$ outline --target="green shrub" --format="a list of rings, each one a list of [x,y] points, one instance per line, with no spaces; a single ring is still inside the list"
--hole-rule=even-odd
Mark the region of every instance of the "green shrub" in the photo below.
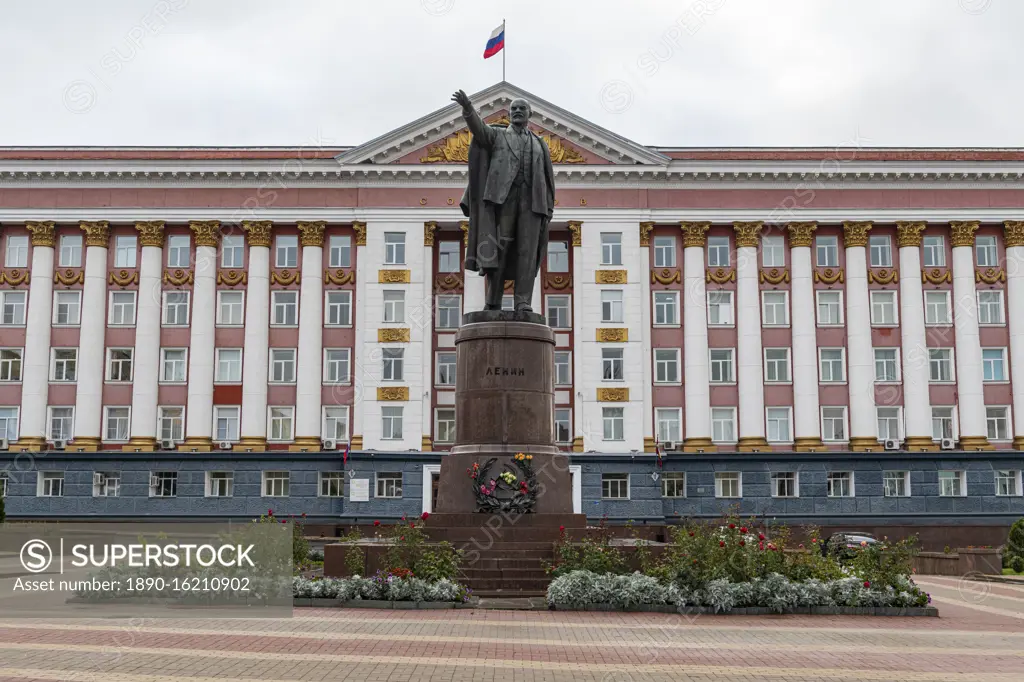
[[[850,566],[856,576],[878,587],[897,586],[902,578],[911,575],[913,559],[917,552],[917,536],[911,536],[896,543],[891,543],[884,539],[880,542],[866,545],[854,553]]]
[[[1020,557],[1024,560],[1024,518],[1015,521],[1010,529],[1006,546],[1004,550],[1003,555],[1011,560],[1015,557]]]
[[[5,503],[4,496],[0,496],[0,524],[5,523]]]
[[[346,549],[345,564],[347,573],[351,576],[362,575],[365,569],[365,550],[358,543],[362,538],[361,534],[356,527],[352,527],[342,538],[342,542],[349,543]]]
[[[573,543],[563,530],[554,548],[555,562],[545,565],[546,572],[555,577],[577,570],[582,570],[600,574],[608,573],[615,574],[623,574],[628,572],[628,566],[620,550],[611,545],[610,533],[603,519],[598,528],[588,533],[580,543]]]
[[[424,530],[425,517],[415,522],[407,521],[404,516],[401,521],[387,528],[384,535],[390,542],[384,558],[384,572],[391,572],[397,569],[407,569],[412,571],[415,577],[430,581],[448,580],[453,581],[457,578],[463,554],[461,550],[456,550],[449,542],[443,542],[431,544]]]
[[[1010,567],[1014,572],[1019,573],[1024,573],[1024,557],[1016,556],[1012,558],[1010,563]]]

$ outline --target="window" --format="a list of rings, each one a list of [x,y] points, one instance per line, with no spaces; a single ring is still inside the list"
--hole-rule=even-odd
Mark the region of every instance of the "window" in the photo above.
[[[175,497],[177,490],[177,472],[169,472],[168,471],[151,473],[150,482],[150,497]]]
[[[9,479],[8,475],[5,471],[4,473],[0,473],[0,498],[7,496],[9,488]]]
[[[897,407],[876,407],[878,438],[880,441],[889,440],[901,441],[900,409]]]
[[[326,292],[326,304],[327,314],[326,325],[331,326],[347,326],[351,324],[351,315],[352,307],[351,305],[352,295],[351,291],[344,291],[334,290]]]
[[[602,348],[602,378],[606,381],[622,381],[624,378],[624,351],[620,348]]]
[[[55,293],[53,323],[56,325],[76,325],[80,324],[81,302],[81,291],[59,291]]]
[[[128,441],[130,434],[130,407],[106,407],[105,412],[104,441]]]
[[[1006,440],[1009,438],[1008,419],[1008,407],[986,407],[987,436],[989,440],[996,441]]]
[[[330,497],[339,498],[343,497],[345,473],[337,470],[336,472],[320,472],[319,477],[319,493],[321,497]]]
[[[987,382],[1001,382],[1007,380],[1005,368],[1005,348],[982,348],[983,370],[983,380]]]
[[[443,273],[456,273],[461,271],[460,256],[460,243],[457,241],[443,241],[439,243],[438,266],[438,272]]]
[[[817,303],[818,326],[838,326],[843,324],[842,292],[836,291],[816,291]]]
[[[995,470],[996,496],[1015,496],[1020,494],[1020,486],[1019,484],[1020,472],[1012,470]]]
[[[275,242],[275,267],[280,268],[296,268],[298,263],[298,235],[277,235]]]
[[[119,472],[95,472],[93,483],[93,497],[116,497],[120,496],[120,491],[121,477]]]
[[[679,358],[679,349],[654,349],[655,379],[655,383],[680,383]]]
[[[64,476],[63,472],[48,472],[40,471],[38,478],[38,486],[37,495],[41,497],[63,497],[63,490]]]
[[[741,473],[737,472],[715,472],[715,494],[717,498],[737,498],[741,497]]]
[[[874,348],[875,382],[899,382],[899,375],[898,349],[894,348]]]
[[[622,265],[622,248],[621,241],[622,237],[621,233],[601,233],[602,256],[601,265]]]
[[[679,303],[678,292],[654,292],[655,316],[654,324],[658,325],[678,325],[679,321],[678,311]]]
[[[870,267],[883,268],[888,268],[892,267],[892,258],[891,241],[889,235],[871,235],[869,239],[870,263]]]
[[[853,472],[827,472],[827,493],[828,497],[854,497],[853,482]]]
[[[940,470],[938,473],[939,491],[939,496],[953,497],[957,497],[966,495],[965,471],[960,470],[954,471],[944,471]]]
[[[52,366],[51,381],[64,382],[72,382],[76,380],[77,376],[77,348],[54,348],[52,352]]]
[[[772,497],[798,497],[798,477],[796,472],[780,472],[778,473],[772,473],[770,478]]]
[[[571,318],[570,311],[569,296],[559,295],[557,296],[548,296],[546,302],[547,322],[550,327],[556,329],[567,329],[571,327]]]
[[[298,312],[298,292],[294,291],[276,290],[271,292],[273,316],[271,323],[277,326],[293,326],[297,325]]]
[[[655,267],[664,268],[672,268],[676,266],[676,241],[674,236],[657,236],[653,238],[654,254],[654,263]]]
[[[894,291],[870,291],[871,313],[871,324],[877,326],[893,326],[898,323],[896,309],[895,297],[896,295]]]
[[[135,324],[135,306],[136,294],[134,291],[130,292],[116,292],[111,292],[110,299],[109,325],[114,326],[130,326]]]
[[[952,349],[942,349],[928,348],[929,360],[930,382],[953,382],[953,372]]]
[[[8,268],[24,268],[28,267],[28,255],[29,239],[27,235],[12,235],[7,235],[7,244],[5,252],[5,259],[4,266]]]
[[[244,237],[240,235],[223,235],[221,243],[221,268],[243,268],[244,246]]]
[[[384,314],[383,323],[400,323],[404,322],[405,303],[405,291],[401,290],[388,290],[383,292]]]
[[[883,474],[883,492],[885,497],[909,497],[909,472],[905,471],[885,471]]]
[[[455,410],[451,408],[436,409],[435,430],[435,442],[440,443],[453,443],[455,439]]]
[[[162,406],[158,408],[158,423],[160,438],[162,440],[168,440],[178,442],[182,441],[184,437],[184,407],[180,406]]]
[[[843,442],[847,440],[846,429],[846,407],[822,407],[822,440],[826,442]]]
[[[242,349],[238,348],[218,348],[216,351],[216,381],[219,383],[237,383],[242,381]]]
[[[9,382],[21,381],[22,373],[23,349],[5,348],[0,350],[0,381]]]
[[[838,238],[835,236],[817,236],[815,240],[816,264],[819,267],[838,267]]]
[[[405,264],[405,233],[399,232],[389,232],[385,234],[385,264],[390,265],[400,265]]]
[[[561,241],[553,241],[548,243],[547,264],[547,268],[548,272],[556,272],[561,273],[569,271],[569,264],[568,243]]]
[[[382,408],[382,438],[390,440],[398,440],[402,439],[403,421],[403,407],[387,406]]]
[[[712,440],[717,443],[729,443],[736,442],[735,415],[735,408],[711,408],[712,432]]]
[[[609,474],[602,474],[602,499],[629,499],[629,474],[622,474],[613,473]]]
[[[323,438],[326,440],[333,440],[345,442],[349,441],[348,414],[348,406],[330,406],[324,408],[324,415]]]
[[[238,291],[217,291],[218,304],[217,311],[217,324],[223,326],[242,326],[244,319],[244,292]]]
[[[350,349],[325,349],[325,383],[335,384],[344,383],[348,383],[350,379]]]
[[[188,235],[172,235],[167,237],[166,247],[167,253],[167,266],[170,268],[188,268],[190,263],[190,239]]]
[[[161,349],[161,382],[181,383],[185,381],[186,371],[186,355],[187,351],[184,349]]]
[[[766,409],[767,434],[766,437],[769,442],[792,442],[790,423],[790,407],[771,407]]]
[[[571,409],[559,408],[555,410],[554,420],[555,440],[558,443],[568,443],[572,441],[571,432]]]
[[[347,235],[332,235],[329,239],[329,268],[347,268],[351,267],[351,237]]]
[[[59,267],[81,267],[82,261],[82,235],[61,235],[59,242]]]
[[[618,407],[602,407],[603,435],[604,440],[609,441],[619,441],[624,440],[624,408]]]
[[[734,349],[712,349],[709,351],[710,361],[710,383],[731,383],[735,381],[734,372],[734,364],[733,360],[734,354]]]
[[[272,383],[294,383],[296,379],[296,349],[270,349],[270,372],[269,381]]]
[[[763,267],[785,267],[785,246],[784,237],[780,236],[764,236],[761,240],[761,247],[762,263]]]
[[[665,442],[678,443],[681,439],[681,410],[674,408],[660,408],[656,410],[657,436],[659,442]]]
[[[189,317],[189,300],[190,292],[186,291],[165,291],[163,294],[163,326],[187,326]]]
[[[923,237],[923,267],[945,267],[946,262],[945,255],[945,241],[943,236],[937,235],[929,235]]]
[[[978,305],[978,312],[979,324],[990,325],[1001,325],[1005,324],[1003,301],[1003,292],[999,290],[977,291]]]
[[[555,373],[555,382],[556,386],[572,385],[572,376],[571,351],[555,351],[554,357]]]
[[[240,414],[240,408],[237,406],[214,406],[215,437],[217,441],[237,441],[239,438]]]
[[[289,441],[293,439],[294,414],[294,407],[282,407],[269,407],[269,433],[268,440],[275,441]]]
[[[0,301],[2,301],[2,323],[5,325],[25,325],[26,298],[26,292],[20,291],[0,291]]]
[[[263,474],[263,497],[288,497],[290,485],[290,475],[288,471],[265,471]]]
[[[819,348],[820,381],[824,383],[835,382],[845,382],[845,376],[844,349],[840,348]]]
[[[977,265],[980,267],[998,267],[999,263],[998,258],[996,242],[996,237],[992,236],[977,236],[975,242]]]
[[[11,442],[18,440],[18,419],[19,407],[2,407],[0,410],[0,439],[6,439]],[[0,498],[4,492],[0,489]]]
[[[765,382],[789,382],[792,380],[789,369],[790,361],[789,362],[790,350],[787,348],[766,348],[764,352],[765,354]]]
[[[955,438],[954,433],[954,428],[953,407],[931,407],[932,429],[932,436],[934,440],[949,439]]]
[[[132,372],[133,358],[133,348],[110,348],[107,352],[107,367],[106,380],[112,382],[131,382],[133,378]]]
[[[602,323],[621,323],[623,320],[623,292],[620,290],[601,290],[602,317]]]
[[[662,496],[668,498],[679,498],[686,497],[686,481],[684,472],[666,472],[661,475],[662,485]]]
[[[376,473],[376,497],[381,498],[401,498],[403,478],[401,472],[396,472],[392,473]]]
[[[729,237],[717,236],[707,238],[707,257],[708,267],[728,267],[730,264],[730,246]]]
[[[206,497],[233,497],[233,472],[207,472],[206,477]]]
[[[119,268],[136,268],[137,238],[135,235],[119,235],[115,237],[115,250],[114,267]]]
[[[440,329],[455,329],[460,326],[461,314],[461,300],[459,296],[444,295],[437,297],[437,327]]]
[[[508,311],[514,311],[515,307],[514,302],[514,295],[502,295],[501,310]]]
[[[950,314],[949,291],[924,291],[925,317],[925,322],[929,325],[949,325],[951,322]]]
[[[708,318],[708,324],[712,326],[734,325],[733,302],[733,292],[722,290],[713,290],[707,292]]]
[[[436,353],[436,370],[435,383],[440,386],[455,386],[456,380],[456,360],[457,354],[453,351],[447,351]]]
[[[382,380],[387,381],[402,381],[404,372],[404,349],[400,348],[384,348],[382,351],[383,365]]]

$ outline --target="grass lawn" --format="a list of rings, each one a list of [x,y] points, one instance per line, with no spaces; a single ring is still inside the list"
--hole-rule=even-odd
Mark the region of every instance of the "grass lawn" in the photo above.
[[[1011,568],[1003,568],[1002,570],[1002,574],[1005,575],[1024,575],[1024,573],[1019,573],[1015,571]]]

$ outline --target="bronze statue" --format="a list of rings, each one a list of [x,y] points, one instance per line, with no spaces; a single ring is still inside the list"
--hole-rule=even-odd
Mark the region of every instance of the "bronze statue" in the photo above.
[[[533,111],[524,99],[515,99],[510,106],[510,126],[486,125],[463,90],[459,90],[451,98],[463,108],[463,116],[473,136],[468,162],[468,186],[459,205],[469,221],[466,269],[483,273],[486,278],[486,310],[500,310],[505,280],[514,280],[514,299],[516,312],[532,312],[531,302],[535,281],[548,243],[548,225],[554,209],[554,174],[548,146],[542,138],[527,127]]]

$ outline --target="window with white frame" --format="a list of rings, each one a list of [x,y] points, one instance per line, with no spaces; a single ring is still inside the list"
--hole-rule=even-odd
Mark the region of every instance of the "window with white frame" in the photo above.
[[[403,436],[403,408],[399,406],[386,406],[381,408],[382,412],[382,438],[388,440],[400,440]]]
[[[678,292],[672,291],[660,291],[654,293],[655,325],[679,325],[679,299]]]
[[[452,408],[437,408],[435,415],[435,442],[447,444],[455,442],[455,410]]]
[[[5,472],[0,472],[0,498],[7,497],[9,488],[9,475]]]
[[[762,266],[766,268],[778,267],[777,268],[785,267],[785,241],[783,236],[763,236],[761,239],[761,246]]]
[[[601,233],[601,238],[602,256],[601,265],[622,265],[622,234],[617,233]]]
[[[216,354],[216,383],[238,383],[242,381],[242,361],[243,349],[239,348],[217,348],[215,352]]]
[[[20,326],[25,324],[26,300],[26,292],[22,291],[9,291],[0,291],[0,305],[2,305],[2,324],[7,325],[16,325]]]
[[[444,351],[436,353],[436,368],[435,383],[439,386],[455,386],[456,380],[456,360],[457,354],[453,351]]]
[[[404,348],[382,348],[382,380],[387,381],[402,381],[404,374]]]
[[[170,290],[163,292],[163,315],[162,324],[165,326],[187,326],[189,322],[189,302],[190,292],[186,291]]]
[[[110,382],[131,382],[133,378],[133,348],[107,348],[107,365],[106,380]]]
[[[988,382],[1002,382],[1007,380],[1007,374],[1005,364],[1006,348],[982,348],[983,372],[983,381]]]
[[[819,348],[819,358],[820,380],[823,383],[837,383],[845,381],[845,366],[844,357],[845,349],[841,348]]]
[[[909,475],[909,471],[883,471],[883,492],[885,497],[908,497],[910,494]]]
[[[184,406],[160,406],[158,409],[158,431],[160,435],[160,440],[180,442],[184,439]]]
[[[124,406],[115,407],[110,406],[105,407],[104,422],[104,440],[112,442],[125,442],[129,439],[130,433],[130,407]]]
[[[150,497],[176,497],[177,491],[178,473],[173,471],[161,471],[151,473],[150,480]]]
[[[871,317],[871,324],[877,326],[894,326],[899,323],[896,310],[896,293],[893,291],[870,291]]]
[[[772,383],[783,383],[792,381],[790,370],[790,348],[766,348],[764,351],[765,371],[765,382]]]
[[[111,326],[131,326],[135,324],[136,292],[132,291],[122,292],[111,292],[110,299],[110,309],[108,317],[108,324]]]
[[[403,323],[405,319],[405,290],[385,290],[383,294],[384,315],[383,320],[384,323]]]
[[[711,409],[712,433],[712,440],[717,443],[729,443],[736,442],[736,430],[735,426],[736,414],[735,408],[727,407],[716,407]]]
[[[602,315],[601,319],[602,323],[621,323],[623,320],[623,292],[620,290],[601,290],[601,305]]]
[[[56,382],[72,382],[77,380],[77,360],[78,348],[54,348],[52,351],[51,375],[50,380]]]
[[[329,239],[329,268],[347,268],[351,267],[351,237],[347,235],[332,235]]]
[[[655,417],[657,428],[658,441],[663,443],[665,442],[678,443],[681,439],[681,411],[677,408],[658,408],[655,412]]]
[[[603,439],[609,441],[619,441],[624,440],[624,408],[620,407],[602,407]]]
[[[81,316],[81,291],[76,290],[74,291],[61,291],[55,292],[54,299],[53,324],[58,325],[76,325],[80,324]]]
[[[715,472],[715,494],[716,498],[740,498],[742,494],[742,481],[740,472]]]
[[[1020,495],[1021,491],[1020,479],[1021,475],[1019,470],[995,470],[995,494],[998,496],[1015,496]]]
[[[23,349],[19,348],[2,348],[0,351],[0,381],[5,382],[14,382],[21,381],[22,377]]]
[[[456,241],[440,241],[438,249],[438,272],[443,273],[456,273],[461,272],[460,253],[460,242]]]
[[[225,498],[233,496],[233,472],[215,471],[211,471],[206,473],[206,497],[218,497]]]
[[[298,264],[298,235],[277,235],[275,241],[275,267],[280,268],[296,268]]]
[[[64,486],[64,472],[38,471],[37,497],[62,497]]]
[[[899,373],[898,348],[874,348],[874,354],[875,376],[875,382],[899,382]]]
[[[376,474],[376,497],[381,498],[401,498],[403,494],[403,476],[401,472],[380,472]]]
[[[1008,440],[1010,437],[1008,412],[1010,408],[1003,406],[998,407],[986,407],[986,414],[987,436],[990,441],[1001,441]]]
[[[214,406],[214,418],[216,441],[237,441],[239,438],[240,416],[240,406]]]
[[[838,267],[838,238],[835,236],[815,236],[816,265],[819,267]]]
[[[514,311],[515,307],[514,300],[514,296],[510,294],[508,295],[502,295],[501,310],[508,311]]]
[[[892,257],[891,240],[888,235],[871,235],[869,239],[870,267],[883,268],[892,268]]]
[[[762,324],[765,326],[784,326],[789,324],[788,309],[788,293],[784,291],[764,291],[762,294]]]
[[[172,268],[188,268],[190,264],[190,237],[187,235],[171,235],[167,237],[165,248],[167,252],[167,267]]]
[[[568,443],[572,441],[571,428],[571,410],[566,408],[557,408],[554,412],[554,432],[555,442],[560,443]]]
[[[269,429],[268,440],[273,441],[291,441],[293,438],[294,428],[294,407],[290,406],[273,406],[269,408]]]
[[[319,473],[319,496],[324,497],[341,498],[344,494],[344,489],[345,473],[341,471],[328,471]]]
[[[569,262],[568,243],[563,241],[552,241],[548,243],[547,268],[548,272],[555,272],[560,273],[569,271]]]
[[[949,291],[942,290],[924,291],[925,319],[925,323],[929,325],[949,325],[951,322],[951,315],[949,295]]]
[[[826,442],[843,442],[848,441],[846,427],[846,406],[821,407],[822,423],[822,440]]]
[[[679,383],[681,379],[679,366],[680,362],[679,360],[680,352],[678,348],[670,349],[659,348],[654,350],[655,380],[656,383]]]
[[[48,430],[49,440],[54,441],[65,441],[72,439],[74,431],[74,407],[49,407]]]
[[[728,236],[714,236],[707,239],[707,261],[708,267],[730,267],[730,242]]]
[[[734,349],[709,349],[710,369],[710,383],[730,383],[735,382],[734,365]]]
[[[546,305],[547,321],[549,326],[554,329],[571,329],[570,297],[566,295],[553,295],[546,297]]]
[[[119,268],[136,268],[137,238],[135,235],[117,235],[115,238],[115,250],[114,267]]]
[[[324,379],[325,383],[334,384],[341,384],[348,383],[350,379],[350,349],[325,349],[324,354]]]
[[[930,381],[943,383],[952,382],[954,375],[954,365],[952,359],[952,349],[932,348],[928,348]]]
[[[940,470],[938,473],[939,495],[945,497],[958,497],[966,495],[966,483],[965,476],[966,472],[962,470]]]
[[[986,325],[1001,325],[1005,324],[1005,319],[1003,301],[1003,292],[1000,290],[994,290],[977,291],[978,311],[978,318],[979,324]]]
[[[602,379],[606,381],[622,381],[624,378],[624,352],[622,348],[602,348]]]
[[[672,236],[666,235],[664,236],[656,236],[653,238],[654,254],[654,263],[655,267],[664,268],[672,268],[676,267],[676,239]]]
[[[828,291],[820,290],[816,291],[818,322],[818,326],[839,326],[843,324],[843,315],[842,292],[838,291]]]
[[[297,325],[298,317],[298,292],[287,290],[276,290],[271,292],[272,309],[273,313],[272,317],[271,324],[275,326],[293,326]]]
[[[385,265],[403,265],[406,261],[405,253],[406,243],[406,236],[404,232],[387,232],[385,235]]]
[[[81,267],[82,263],[82,235],[61,235],[59,242],[59,267]]]
[[[272,348],[270,351],[270,368],[269,383],[294,383],[296,379],[296,349],[286,349]]]
[[[877,436],[880,441],[889,440],[894,440],[898,441],[902,440],[902,432],[900,414],[900,408],[896,407],[876,407]]]
[[[221,268],[242,268],[244,256],[244,237],[241,235],[223,235],[221,242]]]
[[[352,292],[348,290],[332,290],[325,293],[327,313],[326,320],[326,326],[347,326],[351,325],[352,299]]]
[[[844,471],[840,472],[836,471],[831,471],[827,473],[827,493],[828,497],[854,497],[853,480],[853,472]]]
[[[932,438],[935,440],[950,439],[955,439],[953,407],[932,406],[931,408]]]
[[[230,291],[222,290],[217,292],[217,324],[221,326],[241,326],[244,322],[244,292],[240,291]]]
[[[554,357],[555,379],[556,386],[572,385],[572,374],[571,351],[555,351]]]
[[[436,324],[438,329],[455,329],[460,326],[461,316],[461,298],[456,295],[439,295],[437,298],[437,317]]]
[[[18,427],[19,407],[0,407],[0,439],[5,439],[11,442],[18,440]],[[0,492],[1,497],[3,492]]]
[[[26,235],[19,235],[7,234],[4,266],[8,268],[28,268],[28,263],[29,237]]]
[[[120,497],[121,476],[119,472],[95,472],[92,495],[95,497]]]
[[[685,472],[666,472],[661,475],[662,487],[662,497],[671,498],[681,498],[686,497],[686,483]]]
[[[997,242],[995,236],[985,235],[983,236],[977,236],[975,242],[975,247],[977,263],[978,267],[998,267],[999,263],[997,249]]]
[[[602,499],[629,499],[629,475],[624,473],[608,473],[602,475]]]
[[[734,324],[733,292],[724,290],[711,290],[707,292],[707,304],[708,326],[728,326]]]
[[[286,471],[263,471],[263,497],[288,497],[290,490],[290,472]]]
[[[774,472],[770,477],[772,497],[799,497],[798,482],[798,476],[797,472]]]
[[[791,428],[791,409],[788,407],[770,407],[766,409],[766,437],[769,442],[777,442],[786,443],[792,441]]]
[[[922,263],[924,267],[940,268],[946,266],[945,240],[943,236],[939,235],[927,235],[923,237],[923,250]]]
[[[326,440],[334,440],[344,442],[348,442],[349,438],[349,410],[347,406],[324,406],[323,438]]]

